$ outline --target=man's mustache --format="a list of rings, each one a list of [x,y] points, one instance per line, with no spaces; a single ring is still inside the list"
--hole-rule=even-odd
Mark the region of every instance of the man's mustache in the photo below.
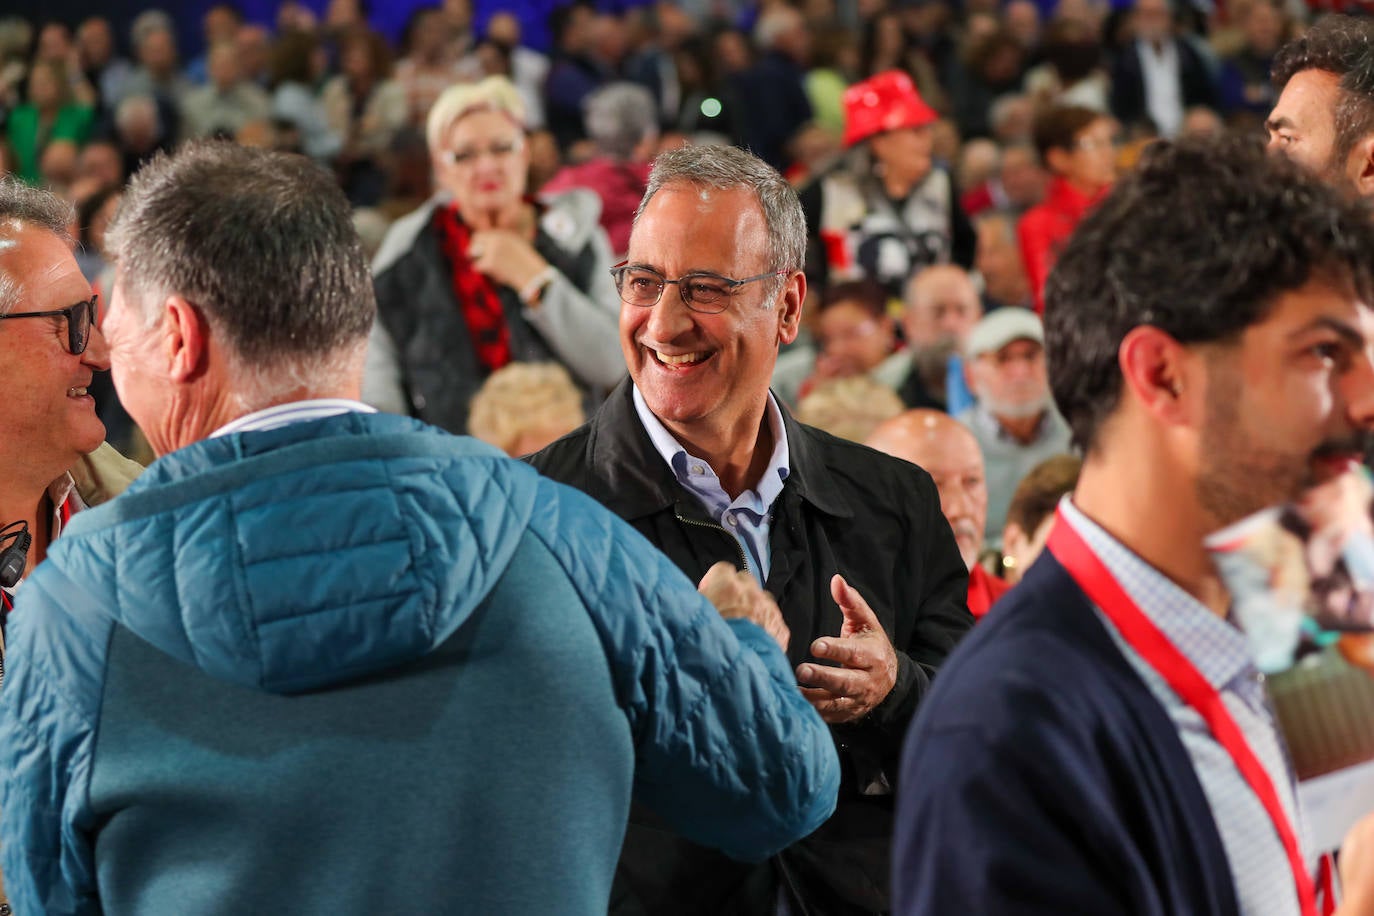
[[[956,539],[963,538],[974,540],[978,540],[981,536],[981,531],[973,521],[968,519],[958,519],[951,526]]]
[[[1374,458],[1374,430],[1363,430],[1323,442],[1313,453],[1313,458],[1318,459],[1356,455],[1362,455],[1366,463],[1370,463]]]

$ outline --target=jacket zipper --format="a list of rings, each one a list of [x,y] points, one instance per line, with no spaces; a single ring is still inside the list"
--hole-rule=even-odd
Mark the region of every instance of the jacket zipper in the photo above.
[[[742,545],[732,533],[721,525],[684,517],[676,504],[674,510],[675,517],[684,524],[705,528],[718,531],[726,535],[735,547],[739,560],[740,565],[744,571],[752,572]]]

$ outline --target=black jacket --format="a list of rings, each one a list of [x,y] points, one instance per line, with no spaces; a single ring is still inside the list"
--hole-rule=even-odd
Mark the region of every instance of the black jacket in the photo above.
[[[1110,103],[1113,114],[1125,125],[1130,126],[1147,119],[1148,115],[1143,69],[1138,47],[1134,41],[1119,50],[1112,71],[1112,87]],[[1216,87],[1208,64],[1189,42],[1180,38],[1172,38],[1178,52],[1180,92],[1184,110],[1200,105],[1215,108],[1218,103]]]
[[[791,471],[771,513],[769,591],[776,596],[791,633],[789,659],[794,666],[810,659],[809,647],[816,637],[839,634],[843,619],[828,590],[832,574],[842,573],[870,604],[897,650],[900,671],[890,696],[863,722],[832,728],[845,772],[835,815],[815,833],[766,865],[744,865],[670,835],[639,808],[633,812],[616,878],[611,911],[624,914],[773,914],[780,879],[792,889],[796,915],[879,913],[889,909],[889,871],[893,789],[904,733],[935,669],[973,622],[966,608],[967,574],[929,474],[912,465],[797,423],[784,412]],[[629,522],[672,559],[695,582],[720,559],[743,565],[741,547],[678,483],[637,418],[629,381],[622,383],[588,424],[529,459],[543,474],[585,491]]]
[[[1116,914],[1120,916],[1238,915],[1234,877],[1207,797],[1174,722],[1116,644],[1086,596],[1049,551],[1043,551],[1021,582],[981,623],[943,674],[913,726],[902,772],[913,780],[900,798],[894,882],[900,916]]]

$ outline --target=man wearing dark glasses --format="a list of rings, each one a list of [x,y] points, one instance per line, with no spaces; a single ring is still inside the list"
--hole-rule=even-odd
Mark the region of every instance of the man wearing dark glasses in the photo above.
[[[133,476],[124,461],[103,445],[105,432],[88,389],[94,373],[109,368],[108,350],[95,322],[97,303],[75,260],[66,231],[72,207],[54,195],[5,180],[0,183],[0,367],[4,368],[5,387],[0,403],[0,608],[0,666],[3,658],[3,626],[19,581],[41,560],[71,514],[112,494],[95,495],[77,484],[93,480],[87,454],[102,450],[93,460],[105,470],[116,464],[123,484]]]
[[[726,146],[682,150],[658,157],[630,238],[628,260],[612,270],[621,298],[620,337],[631,379],[613,393],[591,422],[531,459],[543,473],[584,490],[630,522],[693,579],[719,560],[733,562],[775,595],[790,633],[789,658],[803,694],[830,724],[845,772],[833,818],[813,834],[763,865],[735,862],[686,840],[645,811],[633,811],[610,908],[615,913],[847,916],[888,911],[887,870],[895,767],[904,730],[935,669],[973,620],[964,605],[968,576],[930,477],[913,466],[796,424],[768,391],[780,345],[796,337],[804,292],[805,221],[795,193],[776,171],[749,153]]]

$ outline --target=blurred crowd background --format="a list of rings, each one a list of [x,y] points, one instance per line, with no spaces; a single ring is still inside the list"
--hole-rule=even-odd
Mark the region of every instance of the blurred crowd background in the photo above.
[[[1235,131],[1260,135],[1276,96],[1269,73],[1276,49],[1332,7],[1293,0],[806,0],[480,4],[451,0],[436,6],[373,8],[363,0],[289,2],[82,13],[68,4],[0,18],[0,170],[59,192],[76,204],[80,264],[100,295],[113,283],[102,240],[126,182],[152,155],[198,136],[299,152],[332,171],[355,208],[355,225],[376,262],[385,333],[398,334],[420,291],[382,273],[414,252],[424,233],[401,222],[439,195],[464,203],[481,189],[465,174],[516,150],[522,173],[508,212],[518,221],[523,201],[554,240],[586,210],[548,201],[590,191],[598,196],[604,242],[559,252],[530,230],[530,244],[571,282],[574,307],[613,315],[620,308],[605,273],[626,251],[631,221],[655,154],[685,144],[726,143],[749,147],[795,182],[812,225],[806,332],[781,357],[773,389],[805,421],[860,442],[909,407],[955,416],[973,434],[986,488],[974,551],[1000,545],[1010,517],[1014,538],[1030,536],[1040,519],[1023,513],[1072,485],[1072,470],[1052,463],[1044,486],[1013,505],[1018,482],[1041,463],[1068,453],[1068,433],[1048,394],[1038,310],[1054,252],[1078,219],[1153,138]],[[396,397],[377,396],[370,362],[368,399],[524,454],[577,426],[624,371],[613,355],[534,319],[525,344],[518,326],[505,349],[484,350],[475,326],[483,316],[463,307],[476,355],[459,380],[440,371],[430,382],[453,397],[425,396],[411,341],[389,339]],[[437,100],[457,84],[524,124],[520,137],[456,150],[453,122],[430,116]],[[146,460],[146,449],[106,381],[97,398],[113,444]],[[527,297],[559,290],[543,273],[531,279],[512,267],[488,278]],[[943,432],[934,439],[956,453],[964,440]],[[939,458],[922,452],[922,462],[940,480]],[[995,571],[1011,574],[1018,561],[1010,554]]]

